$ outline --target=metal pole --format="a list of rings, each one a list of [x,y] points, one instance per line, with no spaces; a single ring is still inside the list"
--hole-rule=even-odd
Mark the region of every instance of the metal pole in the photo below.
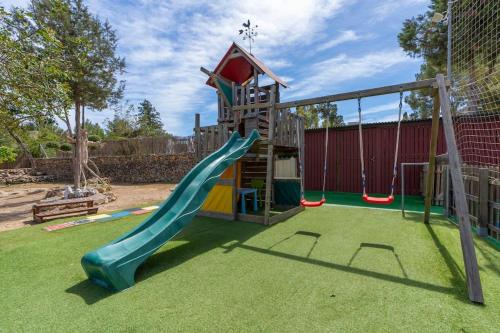
[[[448,1],[447,6],[447,59],[447,76],[448,80],[451,80],[452,76],[451,62],[452,40],[452,7],[453,1]]]
[[[404,204],[404,169],[405,163],[401,163],[401,204],[402,216],[405,217]]]

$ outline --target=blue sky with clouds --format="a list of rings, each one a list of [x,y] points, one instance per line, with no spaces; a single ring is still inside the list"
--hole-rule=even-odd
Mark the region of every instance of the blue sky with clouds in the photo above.
[[[125,57],[127,63],[125,99],[135,104],[146,98],[150,100],[160,112],[166,130],[177,135],[191,135],[194,122],[194,113],[201,113],[202,124],[208,125],[216,122],[216,96],[213,89],[205,85],[206,76],[199,71],[200,65],[213,70],[233,40],[246,46],[237,34],[242,22],[248,19],[259,26],[253,53],[291,85],[282,92],[282,100],[303,98],[411,81],[419,69],[420,61],[406,56],[398,46],[397,35],[405,19],[425,11],[430,1],[422,0],[298,0],[239,1],[209,0],[160,1],[144,0],[136,1],[90,0],[86,2],[93,12],[103,19],[108,19],[116,30],[119,38],[119,54]],[[385,121],[397,119],[398,94],[362,100],[365,113],[364,121]],[[339,103],[339,110],[346,121],[356,121],[356,101]],[[90,113],[89,118],[100,123],[114,115],[111,110]],[[0,0],[4,6],[26,4],[26,0]]]

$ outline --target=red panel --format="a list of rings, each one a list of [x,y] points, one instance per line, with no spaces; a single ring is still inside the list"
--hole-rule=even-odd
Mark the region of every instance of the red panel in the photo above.
[[[239,84],[241,84],[249,79],[253,74],[253,70],[251,65],[245,58],[241,57],[236,57],[238,58],[230,59],[224,67],[220,74],[224,77]]]
[[[329,129],[329,145],[326,189],[329,191],[361,193],[361,171],[359,153],[359,135],[357,126],[350,126]],[[389,194],[392,177],[392,171],[397,130],[397,123],[386,123],[384,124],[371,124],[363,128],[364,154],[368,193],[382,193]],[[431,120],[427,121],[404,122],[401,126],[398,166],[398,176],[396,180],[395,192],[399,194],[400,186],[400,172],[399,167],[401,162],[424,162],[428,160],[431,126]],[[306,130],[305,137],[305,189],[310,190],[322,190],[322,174],[324,158],[325,129]],[[419,194],[421,167],[406,167],[405,172],[405,191],[409,194]],[[440,128],[437,153],[442,154],[446,152],[442,126]]]

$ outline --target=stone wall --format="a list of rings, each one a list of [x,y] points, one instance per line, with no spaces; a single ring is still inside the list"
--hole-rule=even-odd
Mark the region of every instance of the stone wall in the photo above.
[[[178,183],[196,163],[193,154],[179,154],[177,155],[155,155],[111,156],[106,156],[92,157],[91,159],[96,164],[100,171],[101,176],[109,178],[113,182],[136,183],[151,183],[155,182]],[[69,158],[53,158],[49,159],[36,159],[36,171],[43,174],[52,176],[57,180],[64,181],[68,181],[72,179],[72,160]]]
[[[30,168],[19,168],[15,169],[0,169],[0,184],[11,184],[28,183],[32,183],[48,181],[52,181],[56,178],[50,175],[46,175],[41,172],[34,171]]]

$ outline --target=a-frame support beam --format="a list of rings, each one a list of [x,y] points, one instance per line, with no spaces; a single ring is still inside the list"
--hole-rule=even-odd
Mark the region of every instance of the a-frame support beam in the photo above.
[[[455,136],[450,106],[450,102],[447,90],[444,76],[439,73],[436,77],[439,93],[440,104],[446,141],[447,145],[449,161],[449,170],[451,175],[455,201],[456,211],[459,226],[461,243],[465,269],[469,299],[473,302],[478,303],[484,303],[478,265],[472,235],[468,208],[465,194],[465,190],[458,151]]]
[[[438,138],[439,131],[440,113],[440,105],[439,94],[438,89],[433,89],[433,108],[432,119],[431,136],[430,145],[427,177],[426,182],[425,205],[424,214],[424,223],[429,223],[431,206],[432,202],[432,198],[434,193],[434,183],[436,163],[436,158]]]

